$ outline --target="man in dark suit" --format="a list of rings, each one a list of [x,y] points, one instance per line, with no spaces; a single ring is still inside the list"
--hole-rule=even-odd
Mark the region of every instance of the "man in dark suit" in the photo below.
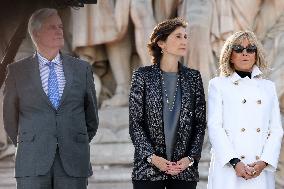
[[[56,10],[45,8],[37,11],[30,17],[28,29],[36,48],[36,53],[32,56],[12,64],[8,68],[8,74],[5,82],[3,108],[4,126],[8,135],[17,148],[15,167],[15,174],[18,189],[82,189],[87,188],[87,177],[92,176],[92,171],[90,161],[90,152],[89,143],[95,135],[98,127],[98,117],[96,96],[91,67],[89,64],[83,61],[60,53],[60,48],[64,46],[62,23],[60,18]]]

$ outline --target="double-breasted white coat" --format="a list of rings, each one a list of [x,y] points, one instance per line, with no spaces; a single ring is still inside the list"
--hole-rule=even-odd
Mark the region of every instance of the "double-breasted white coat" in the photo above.
[[[208,189],[275,189],[275,184],[274,173],[276,169],[278,161],[283,133],[280,117],[279,105],[274,83],[268,80],[260,78],[262,73],[257,66],[253,66],[252,79],[247,77],[242,78],[235,72],[231,76],[225,77],[217,77],[210,80],[209,84],[208,107],[208,126],[209,136],[212,146],[212,154],[209,173],[208,184]],[[229,162],[233,158],[238,158],[246,164],[262,160],[269,164],[258,177],[252,179],[246,180],[241,177],[237,177],[233,168]]]

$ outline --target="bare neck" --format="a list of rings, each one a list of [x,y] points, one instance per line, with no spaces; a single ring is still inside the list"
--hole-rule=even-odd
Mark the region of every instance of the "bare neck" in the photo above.
[[[178,72],[178,64],[179,58],[177,57],[171,57],[163,55],[163,56],[160,62],[160,67],[163,71],[168,72]]]
[[[37,48],[37,50],[40,54],[41,55],[50,61],[54,59],[57,55],[59,53],[59,49],[51,49]]]

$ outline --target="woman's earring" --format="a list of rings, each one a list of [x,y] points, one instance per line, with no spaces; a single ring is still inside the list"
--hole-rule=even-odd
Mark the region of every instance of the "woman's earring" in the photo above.
[[[161,53],[162,55],[164,52],[162,48]]]

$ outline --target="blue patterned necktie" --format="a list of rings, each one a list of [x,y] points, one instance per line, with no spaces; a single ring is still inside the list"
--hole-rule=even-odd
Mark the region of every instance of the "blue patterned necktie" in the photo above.
[[[58,84],[57,77],[55,70],[55,63],[51,62],[50,61],[47,65],[49,66],[49,70],[48,85],[48,97],[50,101],[56,110],[58,108],[60,100]]]

